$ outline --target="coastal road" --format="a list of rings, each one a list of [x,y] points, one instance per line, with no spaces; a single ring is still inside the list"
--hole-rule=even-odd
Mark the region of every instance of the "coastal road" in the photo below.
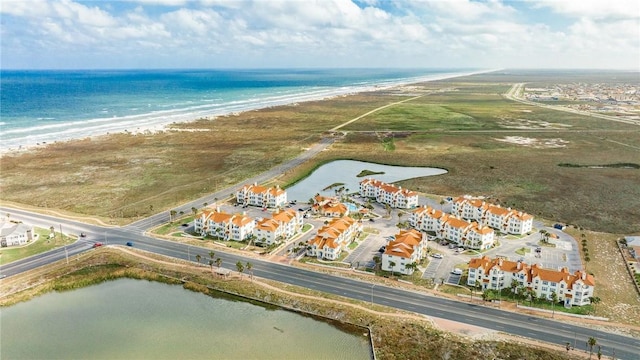
[[[314,157],[327,148],[334,142],[334,138],[323,138],[323,139],[293,159],[277,166],[267,171],[248,179],[244,180],[242,184],[263,183],[298,166]],[[212,204],[216,202],[216,199],[225,199],[229,197],[229,194],[235,194],[241,185],[234,185],[200,198],[172,209],[178,212],[191,213],[193,207],[198,209],[202,208],[204,203]],[[170,218],[170,211],[165,211],[127,225],[125,228],[135,230],[141,233],[147,230],[168,222]]]
[[[640,359],[640,350],[637,339],[608,332],[501,310],[434,296],[430,294],[361,281],[345,277],[315,272],[290,266],[224,252],[216,250],[216,257],[222,258],[222,268],[234,270],[237,262],[252,262],[255,276],[345,297],[400,309],[420,314],[447,319],[537,340],[563,345],[567,342],[578,344],[577,348],[582,349],[588,337],[595,337],[605,356],[610,356],[614,350],[618,358],[635,360]],[[29,212],[17,209],[0,208],[0,210],[10,212],[13,219],[56,225],[71,229],[83,229],[88,236],[67,247],[68,256],[90,249],[94,241],[104,241],[105,231],[108,246],[123,245],[130,240],[136,249],[180,259],[193,261],[198,253],[206,260],[210,249],[148,237],[135,230],[124,228],[106,228]],[[10,276],[66,258],[65,249],[61,248],[7,264],[0,269],[0,273]]]

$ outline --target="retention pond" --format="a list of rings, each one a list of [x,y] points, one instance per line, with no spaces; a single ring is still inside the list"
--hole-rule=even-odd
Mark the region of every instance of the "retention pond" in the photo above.
[[[186,290],[178,286],[140,280],[122,279],[63,293],[51,293],[3,309],[0,313],[0,346],[3,358],[12,359],[370,359],[369,341],[365,330],[358,328],[339,328],[332,324],[278,308],[261,306],[227,297],[216,298]]]

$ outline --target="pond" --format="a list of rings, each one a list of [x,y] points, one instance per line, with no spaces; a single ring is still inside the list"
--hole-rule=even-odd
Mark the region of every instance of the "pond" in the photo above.
[[[331,196],[335,195],[334,189],[322,190],[333,184],[342,184],[338,187],[344,186],[350,193],[359,191],[359,182],[370,177],[389,183],[420,177],[438,175],[448,173],[444,169],[424,167],[409,167],[385,165],[359,161],[347,160],[338,160],[326,164],[318,168],[309,176],[291,187],[287,188],[287,199],[306,202],[317,193],[327,196]],[[360,177],[356,176],[365,170],[381,174],[376,174]]]
[[[370,359],[369,339],[361,328],[356,328],[356,334],[345,332],[326,322],[277,308],[267,308],[242,301],[235,301],[225,298],[215,298],[186,290],[178,286],[140,280],[122,279],[63,293],[51,293],[3,309],[0,313],[0,346],[3,358],[12,359],[265,359]]]

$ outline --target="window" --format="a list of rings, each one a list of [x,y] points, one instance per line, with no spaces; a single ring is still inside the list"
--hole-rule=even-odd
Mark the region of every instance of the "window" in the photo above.
[[[544,285],[548,285],[549,284],[548,281],[543,281],[542,284]]]

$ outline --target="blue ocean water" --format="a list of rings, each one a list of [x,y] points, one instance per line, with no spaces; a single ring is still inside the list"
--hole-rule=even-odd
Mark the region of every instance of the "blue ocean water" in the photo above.
[[[442,69],[321,69],[300,70],[263,69],[257,70],[88,70],[66,71],[0,71],[0,149],[7,150],[44,143],[116,132],[155,129],[174,122],[179,122],[272,106],[300,102],[406,83],[456,76],[473,72],[472,70]]]

